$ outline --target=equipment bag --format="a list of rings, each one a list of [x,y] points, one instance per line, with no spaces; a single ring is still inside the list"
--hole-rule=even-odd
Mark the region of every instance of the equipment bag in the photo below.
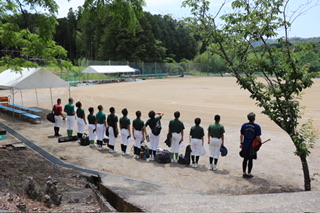
[[[77,141],[78,140],[78,136],[70,136],[72,137],[65,136],[67,137],[62,137],[58,138],[58,142],[60,143],[72,141]]]
[[[85,133],[84,135],[80,140],[80,145],[85,146],[89,145],[90,144],[89,137],[89,135],[88,137]]]
[[[252,143],[253,146],[255,151],[257,151],[255,152],[259,151],[260,148],[262,144],[261,141],[256,140],[258,139],[254,139]]]
[[[55,123],[55,121],[54,114],[51,112],[47,114],[47,120],[53,123]]]
[[[171,155],[169,151],[164,149],[165,150],[158,150],[156,151],[155,160],[159,163],[164,163],[162,164],[170,163],[171,161]]]

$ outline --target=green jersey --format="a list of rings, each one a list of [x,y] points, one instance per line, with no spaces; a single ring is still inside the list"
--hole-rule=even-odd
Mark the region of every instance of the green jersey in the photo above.
[[[225,134],[224,126],[218,123],[213,123],[215,124],[210,124],[208,128],[208,133],[210,134],[210,138],[211,137],[219,138],[219,140],[224,132]]]
[[[202,139],[202,138],[204,135],[204,129],[201,127],[197,125],[195,126],[193,126],[190,130],[190,134],[191,138]]]
[[[80,118],[84,118],[85,114],[84,110],[82,108],[78,108],[76,111],[77,117]]]
[[[64,112],[66,112],[68,116],[74,116],[74,111],[75,113],[74,106],[73,104],[66,104],[64,108]]]
[[[173,133],[179,133],[185,129],[184,125],[180,120],[176,119],[172,120],[169,123],[169,131]]]
[[[96,115],[96,120],[98,124],[104,124],[105,119],[106,121],[106,117],[105,113],[104,113],[101,111],[99,111]]]
[[[132,124],[130,123],[130,119],[125,116],[124,116],[122,117],[121,117],[119,121],[121,129],[128,129],[128,125]]]
[[[118,121],[118,117],[114,114],[112,114],[112,113],[108,115],[107,120],[108,126],[110,126],[115,127],[115,126]]]
[[[143,129],[144,125],[144,122],[139,118],[135,118],[137,119],[133,120],[133,126],[135,130],[141,131]]]
[[[96,116],[93,114],[89,114],[87,117],[89,125],[90,124],[95,124],[96,120]]]

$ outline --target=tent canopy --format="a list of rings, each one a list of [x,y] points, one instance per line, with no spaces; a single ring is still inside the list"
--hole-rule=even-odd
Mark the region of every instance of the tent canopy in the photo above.
[[[69,83],[65,81],[44,68],[22,68],[22,71],[18,71],[18,72],[11,69],[6,70],[1,73],[0,74],[0,89],[27,89],[48,88],[65,87],[69,87]]]
[[[90,66],[85,69],[82,73],[105,73],[109,74],[122,73],[136,72],[136,70],[127,65],[126,66],[122,66],[118,65],[119,66]]]

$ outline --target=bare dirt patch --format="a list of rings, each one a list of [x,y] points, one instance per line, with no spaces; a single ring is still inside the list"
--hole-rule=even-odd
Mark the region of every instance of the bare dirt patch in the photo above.
[[[41,157],[33,151],[27,148],[22,150],[4,149],[0,149],[0,157],[1,161],[0,168],[0,210],[4,210],[12,212],[18,212],[20,211],[31,212],[96,212],[100,210],[94,194],[90,188],[87,188],[87,182],[86,178],[76,171],[61,168],[54,165]],[[41,200],[44,192],[47,180],[49,176],[58,182],[57,189],[62,195],[62,203],[58,206],[52,206],[52,208],[47,208]],[[29,177],[33,177],[36,184],[36,189],[43,194],[35,200],[29,199],[25,191],[28,182],[27,181]]]

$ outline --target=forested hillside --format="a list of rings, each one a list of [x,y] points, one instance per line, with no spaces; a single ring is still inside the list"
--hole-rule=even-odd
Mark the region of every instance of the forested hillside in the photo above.
[[[145,12],[138,16],[138,24],[134,29],[130,31],[115,21],[113,17],[106,15],[100,18],[96,14],[96,9],[90,9],[86,10],[80,8],[76,11],[70,10],[67,17],[58,19],[59,23],[55,37],[56,42],[68,50],[70,60],[74,61],[80,58],[84,58],[93,60],[131,61],[160,62],[179,62],[184,59],[191,60],[197,55],[197,42],[191,31],[183,21],[179,21],[174,19],[168,15],[163,16],[159,15],[155,15]]]
[[[65,59],[75,65],[79,65],[79,61],[85,60],[135,62],[182,63],[193,62],[203,64],[201,71],[213,73],[223,73],[228,72],[228,68],[219,56],[207,54],[206,49],[210,44],[203,40],[197,29],[196,24],[186,20],[178,20],[169,15],[156,15],[143,11],[141,0],[118,3],[107,3],[103,1],[91,0],[75,10],[70,9],[67,17],[57,19],[52,15],[35,13],[22,8],[20,12],[10,13],[0,16],[2,30],[0,44],[1,50],[0,55],[2,64],[25,64],[25,61],[32,61],[42,65],[55,60],[59,63],[60,59]],[[295,46],[295,52],[303,64],[308,65],[310,71],[320,71],[320,37],[304,39],[300,38],[291,38],[290,43]],[[20,31],[26,33],[32,33],[32,38],[22,33],[19,38],[12,37],[12,31]],[[279,47],[275,39],[267,41],[275,48]],[[253,43],[254,48],[260,49],[260,41]],[[41,46],[44,41],[45,47]],[[39,41],[34,39],[39,37]],[[26,38],[27,42],[22,39]],[[15,61],[12,59],[20,59]]]

